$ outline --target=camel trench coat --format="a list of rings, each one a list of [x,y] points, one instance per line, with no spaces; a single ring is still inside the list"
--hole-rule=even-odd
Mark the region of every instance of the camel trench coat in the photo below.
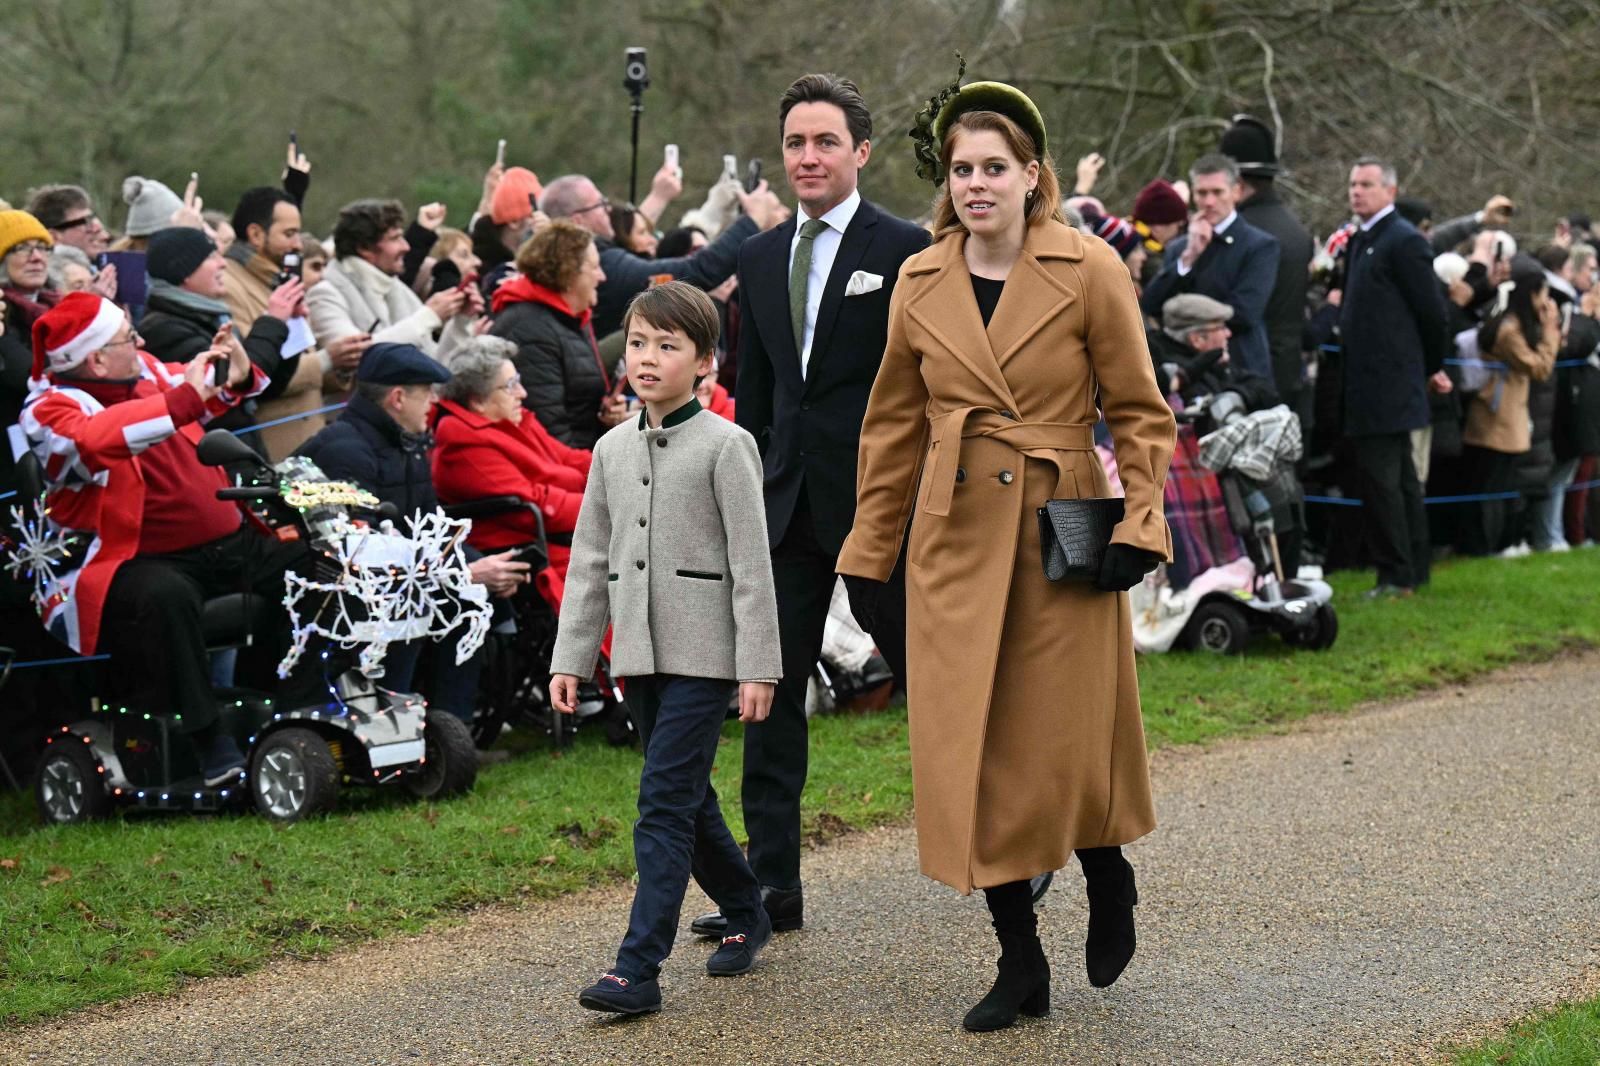
[[[1156,384],[1131,277],[1108,245],[1057,222],[1031,225],[988,329],[984,328],[963,254],[965,233],[950,234],[905,263],[892,299],[886,349],[862,430],[856,520],[839,560],[839,572],[886,580],[911,523],[907,581],[909,715],[921,872],[966,893],[1064,867],[1073,849],[1124,844],[1153,830],[1154,820],[1126,593],[1101,593],[1088,584],[1051,584],[1043,576],[1036,512],[1048,498],[1109,497],[1109,483],[1091,445],[1098,402],[1110,428],[1127,503],[1112,540],[1171,557],[1170,535],[1162,511],[1163,485],[1175,439],[1174,417]]]

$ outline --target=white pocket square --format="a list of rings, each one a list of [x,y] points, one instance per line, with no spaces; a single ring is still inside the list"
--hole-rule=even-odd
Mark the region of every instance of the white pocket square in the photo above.
[[[853,296],[865,294],[881,289],[884,283],[883,276],[864,271],[857,270],[850,276],[845,296]]]

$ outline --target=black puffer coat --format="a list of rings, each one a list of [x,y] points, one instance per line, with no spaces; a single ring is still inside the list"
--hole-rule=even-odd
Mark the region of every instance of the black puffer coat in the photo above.
[[[558,295],[521,277],[499,287],[493,302],[495,314],[491,335],[511,340],[519,348],[514,361],[527,395],[523,405],[534,413],[547,432],[571,447],[591,449],[607,428],[599,420],[600,409],[612,382],[602,363],[587,316],[572,315]]]
[[[352,482],[398,508],[402,516],[410,517],[435,508],[438,501],[431,481],[428,434],[408,434],[381,408],[356,392],[340,417],[298,448],[295,454],[311,459],[328,478]]]

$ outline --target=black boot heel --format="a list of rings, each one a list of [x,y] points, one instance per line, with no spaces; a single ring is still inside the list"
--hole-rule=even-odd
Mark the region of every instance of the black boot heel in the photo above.
[[[1049,987],[1047,982],[1038,987],[1020,1006],[1020,1013],[1032,1017],[1045,1017],[1049,1012]]]

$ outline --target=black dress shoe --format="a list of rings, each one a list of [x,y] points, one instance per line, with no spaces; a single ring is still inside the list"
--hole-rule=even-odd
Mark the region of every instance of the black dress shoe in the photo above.
[[[772,935],[772,922],[763,912],[758,912],[759,926],[754,929],[724,936],[719,947],[707,961],[707,971],[710,976],[734,976],[746,973],[754,967],[757,957]]]
[[[999,933],[1002,952],[998,962],[998,976],[989,993],[967,1013],[963,1021],[963,1028],[970,1032],[990,1032],[1013,1026],[1020,1014],[1036,1017],[1043,1017],[1049,1010],[1049,967],[1037,934]]]
[[[803,928],[803,892],[801,888],[779,889],[763,885],[761,892],[764,905],[775,932],[795,931]],[[696,917],[691,924],[691,930],[694,935],[720,939],[728,933],[728,921],[718,910]]]
[[[658,980],[650,978],[633,981],[609,971],[594,984],[581,991],[579,997],[580,1006],[596,1011],[626,1015],[652,1014],[662,1009]]]
[[[1084,865],[1089,903],[1089,920],[1086,941],[1086,970],[1091,984],[1096,987],[1107,987],[1115,982],[1135,953],[1136,943],[1133,908],[1138,901],[1133,868],[1119,853],[1113,861]]]

